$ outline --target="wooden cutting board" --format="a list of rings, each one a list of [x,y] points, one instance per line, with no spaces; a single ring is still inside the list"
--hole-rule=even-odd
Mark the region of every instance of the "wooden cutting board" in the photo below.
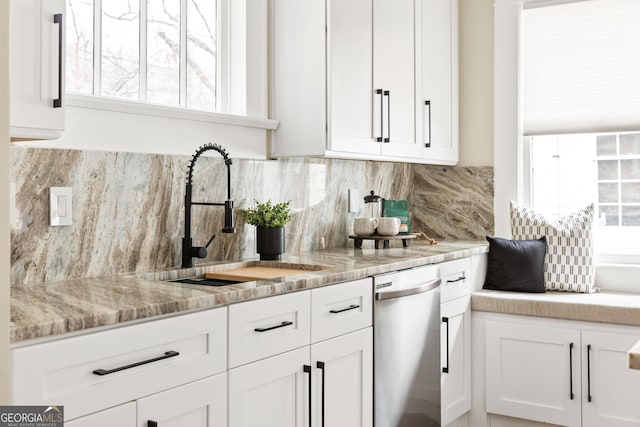
[[[277,268],[271,267],[253,266],[236,269],[205,273],[205,277],[208,279],[217,279],[237,281],[243,282],[277,278],[290,275],[309,272],[310,270]]]

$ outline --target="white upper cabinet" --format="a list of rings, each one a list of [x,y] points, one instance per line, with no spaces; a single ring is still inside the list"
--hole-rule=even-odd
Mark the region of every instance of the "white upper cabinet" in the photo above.
[[[305,156],[319,156],[413,162],[431,162],[433,157],[425,156],[422,132],[424,109],[421,104],[424,98],[422,73],[424,56],[421,50],[423,35],[423,3],[419,0],[399,0],[392,2],[380,0],[317,0],[302,2],[291,0],[271,2],[271,110],[273,118],[280,121],[280,126],[272,135],[272,157]],[[457,97],[452,82],[457,82],[457,64],[451,59],[458,56],[450,51],[457,48],[457,27],[451,19],[457,19],[457,9],[447,1],[448,9],[427,7],[430,19],[438,22],[439,27],[446,27],[445,37],[438,49],[448,51],[448,62],[444,65],[442,56],[432,59],[440,68],[438,73],[424,78],[440,78],[441,73],[448,72],[444,82],[429,82],[434,88],[447,87],[437,94],[431,93],[438,105],[448,102],[448,122],[442,126],[448,127],[448,146],[456,144],[455,158],[436,162],[446,164],[457,164],[457,139],[453,140],[452,106],[458,99],[440,100],[444,93]],[[436,34],[430,43],[440,43],[440,34]]]
[[[375,95],[376,102],[382,96],[381,128],[383,135],[381,150],[382,156],[420,158],[421,148],[415,134],[415,83],[416,69],[415,64],[416,0],[398,0],[391,2],[387,0],[374,0],[373,35],[374,66],[373,68]],[[380,112],[379,107],[373,109],[376,113]],[[377,93],[382,89],[382,95]]]
[[[64,107],[65,31],[65,0],[12,0],[10,6],[10,90],[11,138],[16,139],[54,139],[60,137],[60,131],[64,129]]]
[[[417,134],[422,143],[424,160],[428,163],[452,165],[458,164],[458,0],[422,0],[421,33],[419,55],[421,86],[421,96],[417,103],[418,118]]]
[[[372,31],[373,5],[372,0],[353,0],[349,1],[329,0],[327,7],[328,21],[331,31],[327,33],[327,73],[328,133],[326,141],[319,141],[322,146],[326,143],[327,149],[349,153],[360,153],[364,155],[379,155],[381,146],[375,139],[383,134],[380,128],[380,102],[376,104],[377,114],[374,122],[373,61],[373,35]]]

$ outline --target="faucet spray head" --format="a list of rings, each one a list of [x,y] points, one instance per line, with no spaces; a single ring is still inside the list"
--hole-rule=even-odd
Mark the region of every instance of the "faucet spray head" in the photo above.
[[[234,226],[233,209],[233,200],[226,200],[224,205],[225,211],[225,217],[224,226],[222,229],[222,233],[235,233],[236,231]]]

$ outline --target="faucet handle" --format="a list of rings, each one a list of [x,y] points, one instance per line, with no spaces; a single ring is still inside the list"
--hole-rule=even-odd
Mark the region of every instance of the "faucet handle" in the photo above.
[[[205,248],[208,248],[209,246],[212,242],[216,236],[215,234],[209,239],[210,240],[206,243]]]
[[[206,258],[208,254],[207,248],[206,247],[202,247],[192,246],[187,249],[188,254],[190,257],[201,258]]]

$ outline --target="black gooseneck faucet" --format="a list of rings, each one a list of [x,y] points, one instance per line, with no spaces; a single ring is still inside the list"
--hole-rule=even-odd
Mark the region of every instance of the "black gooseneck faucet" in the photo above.
[[[212,206],[224,206],[225,210],[225,217],[224,226],[221,231],[224,233],[235,233],[235,229],[233,221],[233,202],[231,199],[231,179],[230,168],[232,161],[229,157],[225,149],[217,144],[206,144],[198,148],[190,161],[186,179],[184,215],[185,215],[184,234],[182,241],[182,268],[193,267],[193,258],[205,258],[207,255],[207,248],[215,237],[215,233],[204,247],[193,246],[193,240],[191,236],[191,207],[195,205]],[[211,150],[217,151],[223,158],[227,167],[227,199],[224,203],[202,202],[192,202],[192,191],[193,169],[196,162],[203,153]]]

